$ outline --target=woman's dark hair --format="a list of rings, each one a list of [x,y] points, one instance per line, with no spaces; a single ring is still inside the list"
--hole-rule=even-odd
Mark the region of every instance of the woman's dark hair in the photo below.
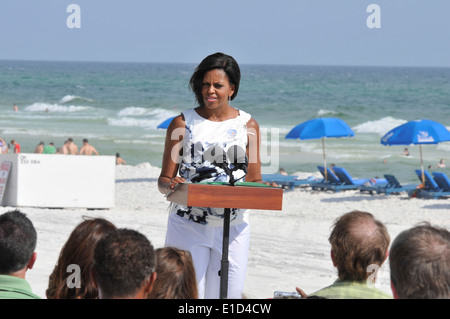
[[[212,70],[217,69],[223,70],[226,74],[231,85],[235,85],[235,89],[233,95],[231,96],[231,100],[234,99],[238,92],[240,80],[241,75],[239,65],[233,57],[220,52],[218,52],[208,56],[198,65],[190,79],[189,84],[190,88],[194,93],[197,101],[200,106],[203,106],[202,88],[204,76],[207,72]]]
[[[83,221],[73,230],[68,239],[62,248],[57,262],[52,273],[49,277],[49,284],[46,293],[47,299],[94,299],[98,298],[98,292],[91,278],[91,273],[93,262],[94,250],[99,240],[115,230],[116,226],[107,220],[102,218],[92,218],[83,216]],[[69,265],[78,265],[80,268],[80,287],[69,287],[68,282],[73,276],[72,272],[67,270]]]
[[[193,263],[192,257],[189,251],[178,249],[174,247],[164,247],[156,250],[157,263],[156,270],[157,276],[152,290],[148,296],[148,299],[198,299],[198,291],[195,270]]]

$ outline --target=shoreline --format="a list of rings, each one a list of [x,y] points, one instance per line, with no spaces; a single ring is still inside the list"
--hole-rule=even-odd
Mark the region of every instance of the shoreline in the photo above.
[[[283,291],[294,292],[297,285],[308,294],[333,283],[337,276],[331,262],[328,238],[333,222],[341,215],[353,210],[359,210],[369,212],[386,225],[392,241],[402,231],[424,221],[450,229],[450,217],[447,212],[450,208],[450,201],[445,199],[426,199],[408,198],[405,192],[400,195],[370,195],[351,190],[336,193],[319,191],[313,191],[308,187],[284,191],[282,211],[251,210],[250,214],[251,240],[244,295],[251,299],[260,299],[273,298],[274,291]],[[147,163],[132,165],[121,165],[116,167],[115,206],[108,210],[64,209],[53,209],[29,207],[0,207],[0,214],[18,208],[31,219],[38,233],[37,258],[34,268],[28,271],[26,277],[35,293],[44,298],[49,276],[55,266],[60,250],[72,231],[82,220],[83,216],[106,218],[118,227],[135,229],[147,236],[155,248],[163,247],[164,243],[168,213],[167,207],[169,203],[157,189],[157,180],[160,169]],[[375,287],[391,294],[390,285],[388,259],[380,270]],[[309,176],[317,173],[303,173]]]

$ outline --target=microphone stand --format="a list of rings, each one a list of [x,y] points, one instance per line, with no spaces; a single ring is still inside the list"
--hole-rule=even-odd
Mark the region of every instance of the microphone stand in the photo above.
[[[229,263],[228,258],[229,238],[230,222],[231,208],[224,208],[224,220],[223,235],[222,252],[221,269],[219,270],[220,282],[220,299],[227,299],[228,285],[228,275]]]
[[[229,246],[229,242],[230,222],[231,208],[224,208],[224,217],[223,236],[222,251],[221,270],[219,270],[220,282],[220,299],[227,299],[228,287],[228,277],[229,263],[228,256]],[[230,186],[235,186],[236,182],[245,176],[245,175],[237,180],[236,181],[232,173],[239,168],[243,169],[246,174],[247,172],[246,166],[236,165],[236,163],[231,163],[234,165],[230,171],[227,167],[226,171],[229,176],[230,180]]]

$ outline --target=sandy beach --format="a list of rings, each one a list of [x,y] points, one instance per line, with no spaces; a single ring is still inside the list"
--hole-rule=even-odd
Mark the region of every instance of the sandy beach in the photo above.
[[[331,263],[328,236],[334,220],[341,215],[352,210],[359,210],[370,212],[387,226],[392,241],[400,232],[424,221],[450,229],[450,199],[431,200],[408,198],[406,194],[388,196],[363,194],[358,191],[332,192],[312,191],[309,187],[283,191],[283,211],[265,211],[255,210],[251,212],[251,243],[246,281],[244,293],[247,298],[257,299],[272,298],[275,290],[293,292],[297,285],[307,293],[311,293],[333,282],[336,278],[336,272]],[[33,222],[38,232],[37,259],[34,268],[27,273],[27,278],[36,294],[44,298],[49,276],[57,260],[61,248],[76,225],[81,222],[83,216],[100,217],[108,219],[117,226],[138,230],[147,236],[156,248],[162,247],[164,243],[168,211],[168,201],[157,191],[157,179],[160,169],[147,163],[135,165],[116,166],[115,207],[108,210],[64,209],[53,209],[26,207],[19,207]],[[376,287],[391,294],[388,260],[380,270]],[[0,207],[1,214],[16,207]],[[303,178],[317,173],[298,173]]]

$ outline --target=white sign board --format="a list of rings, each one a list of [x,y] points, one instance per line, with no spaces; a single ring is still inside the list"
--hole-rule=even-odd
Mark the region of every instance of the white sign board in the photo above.
[[[115,184],[115,156],[95,156],[52,154],[34,154],[21,153],[17,154],[0,154],[0,162],[6,160],[12,162],[8,183],[4,193],[2,206],[24,206],[58,208],[110,208],[114,206]]]

